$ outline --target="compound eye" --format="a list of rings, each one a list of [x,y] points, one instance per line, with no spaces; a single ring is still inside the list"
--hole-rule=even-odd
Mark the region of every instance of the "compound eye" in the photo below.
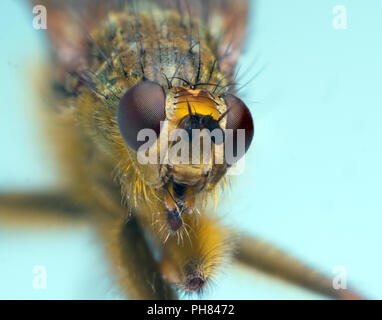
[[[226,130],[226,137],[232,137],[228,139],[226,138],[226,146],[229,152],[233,152],[233,156],[236,157],[236,160],[240,159],[245,153],[248,149],[252,141],[254,133],[254,126],[252,117],[250,112],[248,108],[244,103],[244,102],[235,96],[230,94],[226,94],[223,98],[224,98],[228,111],[227,115]],[[238,130],[243,128],[245,136],[244,141],[238,139]],[[244,146],[238,146],[238,143],[244,143]]]
[[[130,88],[127,91],[121,99],[119,104],[117,118],[119,128],[122,136],[126,144],[133,149],[137,151],[141,145],[145,144],[145,141],[138,141],[138,134],[141,129],[149,129],[154,130],[158,138],[160,131],[160,122],[165,120],[166,114],[165,110],[166,98],[163,88],[157,83],[149,81],[145,81]]]

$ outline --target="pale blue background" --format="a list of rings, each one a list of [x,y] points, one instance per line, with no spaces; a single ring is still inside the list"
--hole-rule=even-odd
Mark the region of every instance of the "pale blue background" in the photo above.
[[[252,8],[247,51],[242,60],[243,83],[264,67],[264,71],[242,91],[242,96],[254,114],[256,129],[255,142],[248,155],[245,174],[239,177],[221,208],[227,222],[275,243],[296,256],[330,274],[334,266],[343,265],[346,269],[349,282],[370,298],[382,298],[381,218],[382,208],[381,196],[382,82],[382,2],[378,0],[349,1],[315,0],[259,0]],[[121,297],[103,260],[102,248],[91,229],[85,227],[60,230],[28,231],[0,226],[0,298],[31,298],[100,299]],[[31,72],[38,58],[43,59],[46,50],[41,31],[32,30],[32,14],[19,0],[1,0],[0,5],[0,95],[1,99],[0,136],[0,190],[49,186],[54,183],[54,168],[45,149],[39,143],[38,126],[33,118],[32,105],[36,98]],[[268,299],[279,298],[317,298],[314,294],[230,266],[216,281],[206,298]],[[32,286],[34,265],[45,265],[48,272],[48,288],[44,291],[35,291]],[[346,5],[348,13],[348,30],[335,30],[332,25],[333,15],[332,10],[335,5]]]

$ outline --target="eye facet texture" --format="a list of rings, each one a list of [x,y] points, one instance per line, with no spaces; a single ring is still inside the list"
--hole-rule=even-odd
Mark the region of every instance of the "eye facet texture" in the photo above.
[[[138,141],[137,137],[140,130],[145,129],[150,129],[154,130],[158,138],[160,131],[160,122],[165,120],[166,114],[165,110],[166,98],[163,88],[157,83],[149,81],[145,81],[130,88],[127,91],[121,99],[119,104],[117,117],[119,129],[124,140],[128,146],[137,151],[140,146],[146,142],[144,141]]]
[[[226,148],[232,148],[233,155],[241,158],[248,149],[252,141],[254,133],[254,125],[252,117],[250,112],[248,108],[244,103],[244,102],[235,96],[230,94],[226,94],[224,98],[226,105],[229,110],[227,114],[227,118],[226,129],[232,129],[233,140],[229,139],[226,143]],[[238,133],[238,129],[245,129],[245,141],[244,152],[240,152],[240,147],[238,150],[238,142],[237,137]]]

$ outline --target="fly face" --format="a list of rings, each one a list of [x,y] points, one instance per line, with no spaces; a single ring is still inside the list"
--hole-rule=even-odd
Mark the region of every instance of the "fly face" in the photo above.
[[[143,81],[126,91],[119,104],[118,111],[118,126],[127,148],[133,150],[135,161],[141,165],[147,163],[149,170],[143,170],[143,179],[148,183],[153,184],[163,191],[164,213],[169,228],[173,233],[183,226],[182,215],[192,213],[196,210],[196,198],[199,194],[207,189],[213,189],[225,174],[228,168],[245,154],[252,140],[254,128],[251,115],[245,104],[239,99],[232,95],[225,95],[219,96],[205,89],[198,89],[194,86],[187,87],[179,86],[166,90],[158,83],[150,81]],[[237,135],[242,132],[241,139]]]

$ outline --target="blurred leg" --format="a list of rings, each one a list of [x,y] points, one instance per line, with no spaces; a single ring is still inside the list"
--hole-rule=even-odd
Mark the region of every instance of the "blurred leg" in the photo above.
[[[110,259],[113,269],[116,274],[120,285],[126,294],[131,299],[176,299],[176,293],[167,282],[164,281],[160,273],[158,264],[154,259],[141,228],[134,217],[127,222],[122,219],[117,219],[109,220],[101,223],[99,230],[105,242],[105,246],[106,252]]]
[[[82,223],[86,222],[86,218],[87,208],[73,199],[70,195],[59,192],[38,192],[34,193],[10,193],[0,194],[0,224],[32,227],[30,226],[39,226],[57,224],[65,224]]]
[[[333,288],[332,279],[312,269],[285,253],[259,239],[246,236],[242,236],[239,240],[235,257],[238,262],[250,268],[256,269],[270,275],[274,276],[291,283],[320,294],[337,299],[362,299],[362,297],[349,289],[343,289],[337,290]]]

